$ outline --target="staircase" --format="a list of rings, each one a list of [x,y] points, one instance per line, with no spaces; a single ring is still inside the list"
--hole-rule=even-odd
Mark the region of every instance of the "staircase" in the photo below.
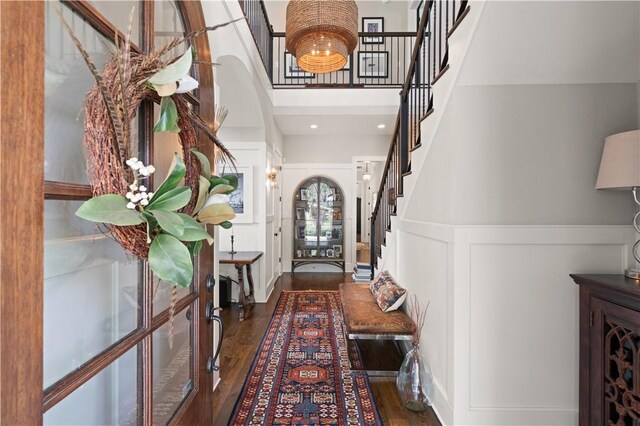
[[[398,202],[407,193],[404,179],[412,173],[412,160],[422,145],[421,125],[434,111],[433,87],[449,69],[449,38],[468,14],[470,9],[467,0],[430,0],[425,2],[407,75],[400,94],[401,100],[397,118],[371,221],[371,273],[373,277],[383,256],[383,249],[386,245],[388,233],[392,230],[392,218],[399,213]]]

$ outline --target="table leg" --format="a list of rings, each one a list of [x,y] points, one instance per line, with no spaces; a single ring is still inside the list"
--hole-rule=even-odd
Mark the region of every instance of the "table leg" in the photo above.
[[[238,303],[240,312],[239,315],[239,320],[241,323],[244,319],[245,311],[244,313],[245,307],[245,295],[244,286],[243,269],[243,265],[239,264],[236,264],[235,267],[237,271],[238,275],[239,289]]]
[[[254,291],[254,284],[252,276],[252,268],[250,264],[248,264],[247,266],[246,264],[247,274],[247,278],[249,286],[249,302],[253,305],[255,304]]]

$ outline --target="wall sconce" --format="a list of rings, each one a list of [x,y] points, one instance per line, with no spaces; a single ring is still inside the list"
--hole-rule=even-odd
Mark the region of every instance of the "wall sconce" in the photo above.
[[[278,166],[276,167],[272,167],[269,171],[269,169],[266,170],[267,174],[267,186],[274,187],[276,186],[277,182],[277,174],[282,170],[282,166]]]
[[[371,180],[372,176],[368,171],[368,162],[365,162],[365,165],[366,169],[362,176],[362,178],[364,181],[368,181]]]

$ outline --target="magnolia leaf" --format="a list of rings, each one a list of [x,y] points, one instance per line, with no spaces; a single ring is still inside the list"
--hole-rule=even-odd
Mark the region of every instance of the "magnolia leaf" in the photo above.
[[[149,229],[154,229],[158,224],[158,222],[152,214],[148,212],[144,211],[140,213],[142,217],[149,225]]]
[[[198,212],[204,205],[208,197],[208,193],[210,182],[203,176],[199,176],[199,187],[198,198],[196,204],[194,208],[194,212]]]
[[[154,127],[154,132],[160,132],[167,131],[175,133],[179,133],[180,129],[177,124],[178,118],[177,108],[174,101],[170,97],[166,96],[161,98],[161,110],[159,118]]]
[[[183,207],[189,203],[192,193],[191,189],[185,186],[180,186],[169,191],[156,198],[154,193],[153,201],[147,206],[146,211],[153,211],[160,210],[169,211],[174,211]]]
[[[232,222],[228,221],[225,221],[219,224],[222,228],[227,229],[233,228],[231,227],[233,226]]]
[[[174,237],[170,235],[161,233],[155,237],[149,249],[148,260],[149,265],[155,275],[162,280],[170,284],[182,287],[187,287],[191,284],[193,277],[193,266],[190,252],[184,244]]]
[[[234,191],[235,189],[234,187],[230,185],[221,184],[214,187],[209,191],[209,195],[222,194],[228,194]]]
[[[191,152],[197,157],[201,164],[202,174],[205,178],[209,179],[211,175],[211,170],[210,163],[206,155],[200,152],[194,148],[193,149],[192,147]]]
[[[209,178],[210,186],[210,187],[214,187],[221,184],[229,185],[230,183],[228,180],[217,176],[211,176],[210,180]]]
[[[153,87],[157,93],[160,97],[167,97],[173,95],[176,91],[178,86],[176,82],[170,82],[172,83],[157,85],[153,85]]]
[[[231,207],[227,204],[212,204],[205,207],[198,213],[197,218],[201,222],[216,225],[229,220],[233,219],[235,217],[235,213]]]
[[[198,255],[203,246],[203,244],[202,240],[198,240],[200,241],[195,241],[187,243],[187,247],[192,257],[194,257]]]
[[[195,220],[191,216],[184,214],[180,213],[178,214],[184,222],[184,231],[183,235],[179,237],[181,241],[194,241],[207,240],[211,244],[213,243],[213,239],[205,229]]]
[[[128,200],[123,196],[116,194],[108,194],[96,197],[86,200],[75,213],[78,217],[94,222],[105,223],[121,226],[130,226],[139,224],[144,221],[140,214],[137,210],[127,208]]]
[[[238,175],[230,174],[228,175],[223,175],[222,178],[227,179],[229,183],[228,184],[232,186],[234,189],[234,190],[238,188]]]
[[[184,179],[186,172],[186,168],[184,163],[180,156],[175,152],[167,177],[165,179],[155,192],[153,196],[150,201],[149,207],[154,204],[157,199],[164,194],[171,190],[176,188],[182,179]]]
[[[154,86],[176,82],[186,75],[187,75],[192,65],[193,55],[191,49],[190,47],[181,57],[161,70],[156,73],[147,80]]]
[[[172,235],[176,237],[181,239],[184,233],[185,229],[185,224],[181,216],[177,214],[170,211],[157,210],[152,212],[152,213],[157,220],[158,224],[163,230]]]

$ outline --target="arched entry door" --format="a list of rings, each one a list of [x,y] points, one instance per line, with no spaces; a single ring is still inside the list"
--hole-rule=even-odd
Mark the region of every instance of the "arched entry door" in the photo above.
[[[169,286],[155,279],[146,265],[128,254],[93,225],[73,215],[81,203],[92,195],[85,171],[81,108],[84,96],[93,80],[54,10],[59,8],[99,68],[108,58],[116,30],[126,34],[130,10],[134,7],[132,38],[134,48],[144,53],[184,32],[205,27],[199,1],[89,1],[1,2],[3,99],[12,99],[11,110],[2,108],[2,117],[12,122],[12,129],[3,125],[1,169],[3,205],[8,198],[15,201],[2,209],[2,303],[0,312],[2,364],[0,368],[2,383],[0,422],[7,424],[209,424],[211,420],[212,380],[206,364],[212,353],[212,326],[204,317],[212,296],[206,287],[207,275],[212,273],[212,250],[205,245],[197,261],[193,285],[173,295]],[[152,131],[158,108],[151,100],[141,106],[133,130],[139,158],[155,165],[162,177],[175,149],[176,140],[161,140]],[[213,121],[213,80],[210,65],[201,65],[194,71],[201,85],[191,101],[204,119]],[[194,42],[199,59],[204,62],[211,60],[206,34]],[[174,297],[176,301],[173,320],[168,309]],[[22,180],[22,197],[14,184]],[[5,85],[5,78],[12,78],[15,85]],[[212,158],[213,149],[204,150]]]

